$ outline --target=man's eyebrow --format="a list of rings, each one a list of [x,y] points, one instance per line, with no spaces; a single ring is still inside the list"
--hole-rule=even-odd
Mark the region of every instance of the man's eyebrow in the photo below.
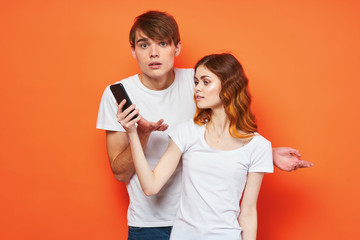
[[[136,43],[143,42],[147,42],[150,40],[147,38],[141,38],[137,40]]]

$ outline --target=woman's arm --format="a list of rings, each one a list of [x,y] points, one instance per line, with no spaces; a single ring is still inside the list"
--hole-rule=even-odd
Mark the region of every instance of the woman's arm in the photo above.
[[[154,195],[158,193],[174,172],[180,160],[181,156],[181,151],[174,142],[170,140],[168,147],[166,151],[163,155],[154,169],[152,171],[146,159],[137,133],[134,132],[129,134],[130,143],[131,147],[131,151],[135,167],[143,192],[148,196]]]
[[[139,137],[135,123],[144,122],[137,127],[142,129],[142,131],[149,133],[153,131],[165,131],[168,125],[164,124],[162,119],[156,123],[151,123],[141,118],[138,109],[135,109],[135,105],[132,105],[123,111],[121,111],[126,101],[124,100],[118,105],[117,121],[123,126],[127,133],[130,141],[131,153],[135,168],[137,174],[143,191],[148,196],[156,194],[163,186],[171,176],[175,170],[181,158],[181,151],[171,139],[166,151],[163,155],[154,169],[154,170],[151,169],[145,157],[142,144]],[[131,120],[137,113],[139,115],[135,119]]]
[[[248,173],[247,181],[244,192],[242,200],[240,210],[241,208],[240,214],[238,219],[240,226],[243,230],[242,235],[242,240],[256,240],[257,228],[257,201],[262,179],[265,173],[253,172]]]

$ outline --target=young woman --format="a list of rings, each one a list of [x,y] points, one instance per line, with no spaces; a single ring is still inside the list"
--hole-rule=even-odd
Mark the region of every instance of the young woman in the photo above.
[[[254,116],[250,110],[250,95],[248,91],[248,82],[241,65],[232,54],[216,54],[203,57],[195,66],[195,98],[197,106],[197,111],[193,120],[178,125],[169,135],[171,139],[167,149],[153,171],[144,156],[135,125],[141,118],[141,116],[131,121],[132,117],[140,111],[136,110],[132,114],[127,115],[135,106],[118,113],[118,120],[127,131],[130,140],[132,156],[141,186],[147,196],[157,194],[173,173],[182,158],[183,165],[182,182],[182,190],[179,209],[173,227],[170,239],[181,240],[203,239],[210,240],[214,239],[230,240],[241,239],[245,240],[256,239],[257,225],[257,214],[256,205],[259,191],[264,173],[273,171],[272,150],[270,142],[258,134]],[[159,126],[150,130],[164,130],[166,126]],[[124,101],[118,107],[124,106]]]

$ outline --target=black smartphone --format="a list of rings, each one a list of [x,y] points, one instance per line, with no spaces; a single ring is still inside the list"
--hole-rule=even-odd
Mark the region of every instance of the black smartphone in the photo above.
[[[124,84],[119,83],[117,84],[110,85],[110,89],[114,96],[118,104],[124,99],[126,99],[126,102],[124,106],[123,105],[123,110],[127,109],[132,103],[123,85]],[[138,115],[137,113],[131,120],[135,119]],[[133,112],[134,110],[129,113],[129,114]]]

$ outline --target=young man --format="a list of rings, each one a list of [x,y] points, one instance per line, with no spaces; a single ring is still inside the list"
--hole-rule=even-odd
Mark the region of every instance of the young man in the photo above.
[[[192,118],[195,112],[195,104],[193,98],[193,79],[194,73],[193,69],[182,69],[174,68],[174,58],[179,55],[181,48],[178,26],[174,18],[166,13],[155,11],[149,11],[137,17],[130,31],[130,42],[133,57],[137,60],[141,73],[122,80],[121,82],[125,87],[131,100],[140,109],[143,117],[140,121],[137,128],[141,142],[150,165],[154,167],[166,149],[169,141],[166,131],[167,127],[171,130],[178,124]],[[127,133],[117,120],[117,112],[121,113],[123,109],[118,109],[116,102],[108,86],[105,90],[101,100],[97,123],[97,128],[106,130],[106,140],[108,154],[112,170],[117,180],[127,183],[127,189],[130,200],[127,217],[129,229],[128,240],[155,239],[169,239],[172,224],[178,208],[180,196],[181,172],[181,163],[168,182],[156,196],[146,197],[142,190],[134,168]],[[276,166],[285,171],[290,171],[302,167],[310,167],[311,163],[301,160],[293,155],[300,156],[297,150],[289,148],[279,148],[273,150],[274,162]]]

